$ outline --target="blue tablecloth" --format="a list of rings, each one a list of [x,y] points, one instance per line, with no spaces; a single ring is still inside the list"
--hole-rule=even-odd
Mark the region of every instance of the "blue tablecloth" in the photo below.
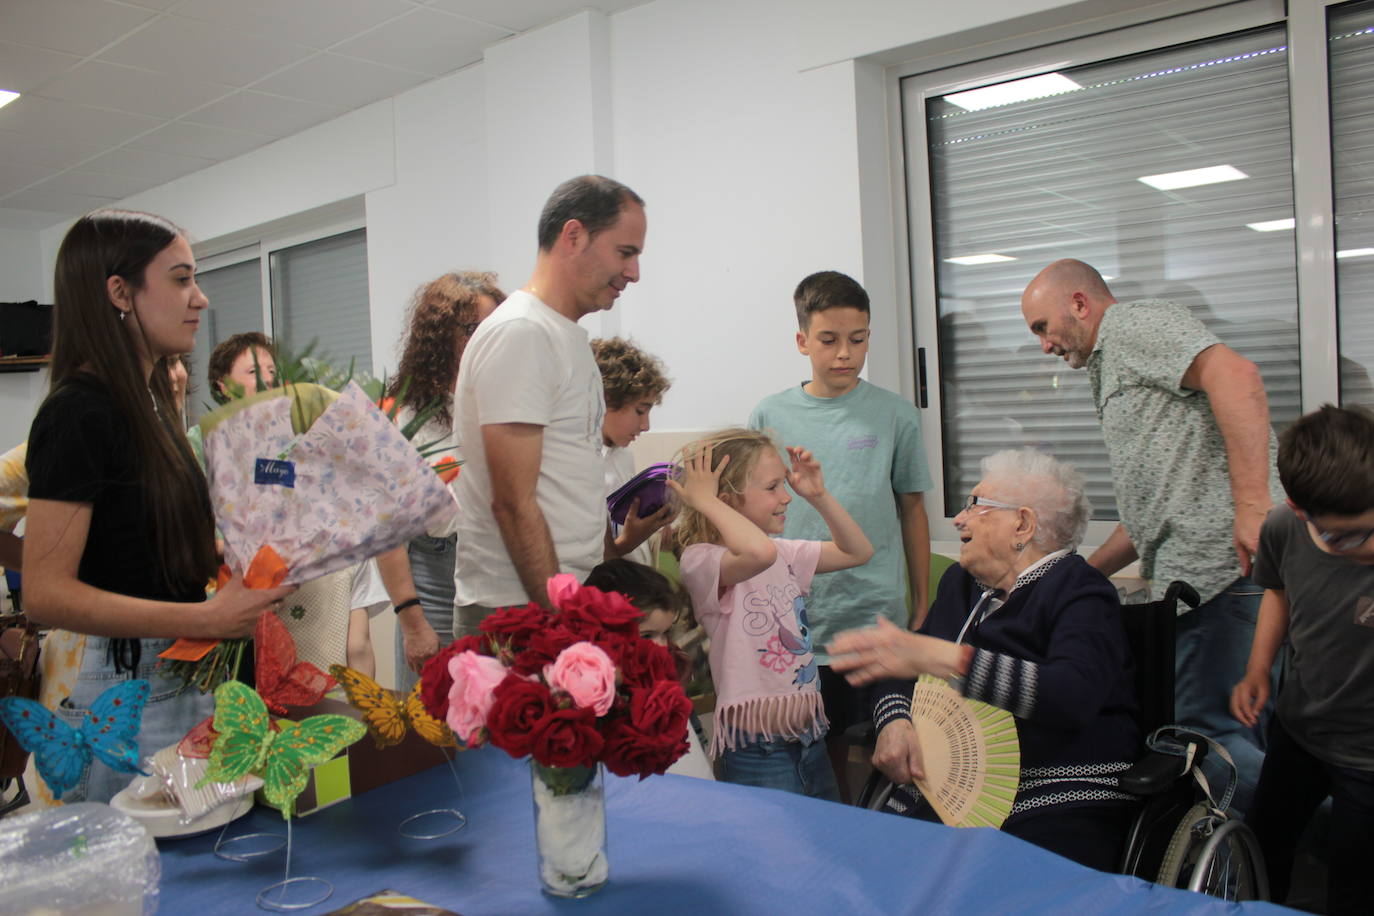
[[[590,898],[578,901],[549,898],[538,891],[528,765],[489,748],[458,756],[468,827],[447,838],[425,841],[402,838],[396,826],[409,813],[453,804],[457,790],[448,767],[436,767],[295,821],[291,874],[321,876],[334,884],[332,898],[302,913],[324,913],[388,887],[469,916],[536,913],[857,914],[1145,913],[1288,912],[1266,904],[1230,905],[1214,899],[1089,870],[991,829],[958,830],[777,792],[672,776],[635,780],[606,776],[610,884]],[[203,915],[252,913],[258,890],[282,878],[286,857],[282,851],[250,863],[228,862],[212,855],[214,835],[158,842],[162,852],[161,913]],[[229,835],[284,828],[276,812],[260,808],[229,827]]]

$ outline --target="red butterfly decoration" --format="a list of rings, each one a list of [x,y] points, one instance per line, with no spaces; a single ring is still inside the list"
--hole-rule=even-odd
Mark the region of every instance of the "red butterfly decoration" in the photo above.
[[[287,714],[287,706],[306,707],[315,705],[338,682],[310,662],[297,660],[297,648],[289,631],[276,614],[269,609],[259,617],[255,630],[256,689],[271,712],[281,716]],[[180,756],[207,758],[217,736],[212,716],[194,726],[179,743],[177,749]]]

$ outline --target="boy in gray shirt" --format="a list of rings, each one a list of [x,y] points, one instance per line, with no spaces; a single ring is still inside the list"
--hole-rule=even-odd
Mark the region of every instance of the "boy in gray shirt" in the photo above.
[[[1269,694],[1269,672],[1285,635],[1292,647],[1269,728],[1268,749],[1247,820],[1259,839],[1268,868],[1272,899],[1283,902],[1288,892],[1296,842],[1309,818],[1327,796],[1333,797],[1327,913],[1368,913],[1374,890],[1374,698],[1374,416],[1362,409],[1327,406],[1298,420],[1280,439],[1277,466],[1288,500],[1270,513],[1262,528],[1253,579],[1265,588],[1246,675],[1233,689],[1231,707],[1236,718],[1253,727]]]

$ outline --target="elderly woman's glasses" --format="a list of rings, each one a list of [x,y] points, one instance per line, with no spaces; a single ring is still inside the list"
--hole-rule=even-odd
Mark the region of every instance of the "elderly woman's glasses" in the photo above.
[[[976,508],[993,509],[1002,509],[1015,510],[1021,508],[1020,506],[997,501],[984,497],[969,495],[963,503],[961,511],[966,512],[972,511]]]
[[[1312,527],[1322,541],[1333,551],[1341,553],[1352,551],[1364,545],[1374,534],[1374,529],[1349,531],[1327,531],[1320,527],[1312,518],[1310,513],[1304,513],[1306,520]]]

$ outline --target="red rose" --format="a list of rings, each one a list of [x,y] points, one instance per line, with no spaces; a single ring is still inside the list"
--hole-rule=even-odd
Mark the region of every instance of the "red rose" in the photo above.
[[[420,698],[425,710],[433,717],[442,721],[446,720],[450,691],[452,687],[452,678],[449,672],[448,663],[451,658],[465,651],[482,652],[485,642],[483,637],[473,635],[460,638],[452,643],[426,662],[422,670]]]
[[[642,733],[627,720],[619,719],[611,726],[606,737],[602,760],[608,770],[621,777],[636,775],[642,779],[652,774],[662,774],[690,748],[685,728],[674,736]]]
[[[649,687],[659,681],[675,681],[677,677],[677,665],[669,651],[647,639],[637,636],[626,641],[622,650],[617,654],[611,653],[621,670],[624,683],[628,686]]]
[[[533,681],[511,674],[495,687],[493,704],[488,713],[486,726],[491,744],[504,750],[513,757],[519,758],[531,754],[533,733],[555,709],[549,688],[541,682]]]
[[[560,607],[561,615],[568,627],[586,636],[589,632],[602,629],[626,635],[638,635],[638,624],[643,615],[621,594],[614,592],[604,592],[594,587],[584,586],[574,595],[565,597]]]
[[[651,735],[684,735],[693,707],[679,683],[675,681],[662,680],[647,688],[633,688],[630,692],[630,721],[638,731]]]
[[[570,707],[565,709],[556,709],[537,723],[531,736],[531,753],[534,759],[545,766],[568,767],[592,765],[602,752],[604,741],[596,726],[596,718],[590,709]]]
[[[552,663],[564,649],[576,642],[581,641],[579,636],[560,624],[556,624],[531,634],[523,650],[517,652],[511,664],[512,671],[524,675],[542,673],[544,666]]]
[[[497,638],[502,643],[511,642],[518,646],[524,644],[532,634],[539,632],[550,624],[550,612],[534,603],[521,607],[510,607],[498,610],[481,621],[479,627],[482,632]]]

